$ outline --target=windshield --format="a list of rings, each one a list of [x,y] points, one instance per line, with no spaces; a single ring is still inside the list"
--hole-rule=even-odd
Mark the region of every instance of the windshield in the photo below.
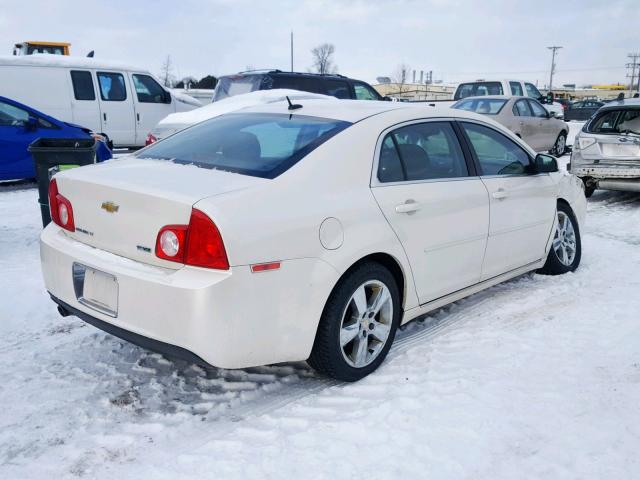
[[[459,100],[468,97],[475,96],[498,95],[502,95],[504,94],[501,82],[472,82],[470,83],[464,83],[459,85],[454,96],[454,100]]]
[[[215,88],[212,101],[214,102],[233,96],[252,92],[260,89],[263,79],[267,76],[263,75],[250,74],[252,75],[235,75],[220,77]]]
[[[474,112],[482,114],[495,115],[499,113],[507,102],[505,99],[481,99],[476,98],[470,99],[463,100],[453,105],[453,108]]]
[[[625,109],[618,109],[606,110],[595,116],[594,119],[587,124],[586,129],[587,133],[608,134],[623,134],[628,133],[640,135],[640,108],[631,109],[630,107]]]
[[[274,178],[284,172],[334,135],[348,127],[351,123],[345,121],[288,114],[278,114],[236,113],[219,116],[186,129],[139,152],[136,157],[144,159],[160,159],[212,169],[217,169],[265,178]]]

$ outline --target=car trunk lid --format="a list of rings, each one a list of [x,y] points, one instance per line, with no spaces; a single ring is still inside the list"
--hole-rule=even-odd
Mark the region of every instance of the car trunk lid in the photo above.
[[[160,259],[155,254],[155,243],[158,232],[164,225],[189,224],[192,206],[201,199],[257,185],[269,180],[217,170],[212,170],[189,165],[181,165],[170,161],[127,158],[70,170],[56,176],[59,192],[72,203],[76,232],[65,232],[79,242],[128,258],[149,264],[171,268],[180,268],[181,264]]]

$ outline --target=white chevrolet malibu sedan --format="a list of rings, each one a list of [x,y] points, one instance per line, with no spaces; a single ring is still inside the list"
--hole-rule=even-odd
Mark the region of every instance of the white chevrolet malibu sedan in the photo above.
[[[226,369],[306,359],[317,371],[342,380],[355,381],[377,369],[387,355],[399,325],[439,307],[529,271],[558,274],[576,270],[581,258],[580,231],[587,207],[581,181],[566,172],[559,172],[554,157],[536,153],[508,130],[484,116],[460,110],[386,102],[306,100],[295,106],[285,102],[253,107],[202,122],[127,157],[59,173],[51,181],[49,198],[53,222],[41,234],[41,261],[46,287],[62,315],[75,315],[97,327],[149,349]]]

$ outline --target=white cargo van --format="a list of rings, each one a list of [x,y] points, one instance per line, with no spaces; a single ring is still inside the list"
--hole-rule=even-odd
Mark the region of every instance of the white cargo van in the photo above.
[[[117,147],[135,147],[144,146],[147,135],[159,121],[171,113],[188,111],[201,106],[201,102],[183,94],[174,94],[166,89],[146,70],[90,58],[55,55],[31,55],[25,56],[0,57],[0,95],[18,101],[63,121],[74,123],[105,135]]]

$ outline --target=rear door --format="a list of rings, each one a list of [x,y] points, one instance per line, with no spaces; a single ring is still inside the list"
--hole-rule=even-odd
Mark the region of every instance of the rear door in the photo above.
[[[175,111],[175,107],[171,96],[154,78],[147,74],[139,73],[131,73],[131,83],[134,87],[134,97],[136,128],[136,145],[140,146],[144,145],[148,133],[157,125],[159,121]]]
[[[481,178],[489,193],[490,209],[490,224],[486,252],[482,269],[482,279],[486,280],[544,258],[546,244],[555,218],[556,202],[555,185],[549,174],[535,174],[532,167],[532,160],[528,153],[514,141],[494,128],[475,122],[463,121],[461,125],[480,171]]]
[[[486,188],[476,175],[472,163],[465,157],[452,123],[448,121],[423,121],[389,129],[382,134],[377,150],[372,191],[386,218],[402,244],[410,262],[420,303],[425,303],[479,282],[489,226],[489,202]]]
[[[72,98],[71,102],[73,123],[90,129],[95,132],[99,133],[103,132],[102,119],[100,108],[92,72],[89,70],[70,70],[69,73],[72,91]]]
[[[325,78],[327,79],[323,79],[322,84],[325,90],[325,94],[335,97],[339,99],[353,99],[353,94],[348,82],[344,80]]]
[[[97,77],[103,128],[103,132],[106,133],[116,146],[132,146],[136,144],[136,124],[134,114],[133,102],[131,94],[125,74],[121,72],[96,71],[96,77]]]

